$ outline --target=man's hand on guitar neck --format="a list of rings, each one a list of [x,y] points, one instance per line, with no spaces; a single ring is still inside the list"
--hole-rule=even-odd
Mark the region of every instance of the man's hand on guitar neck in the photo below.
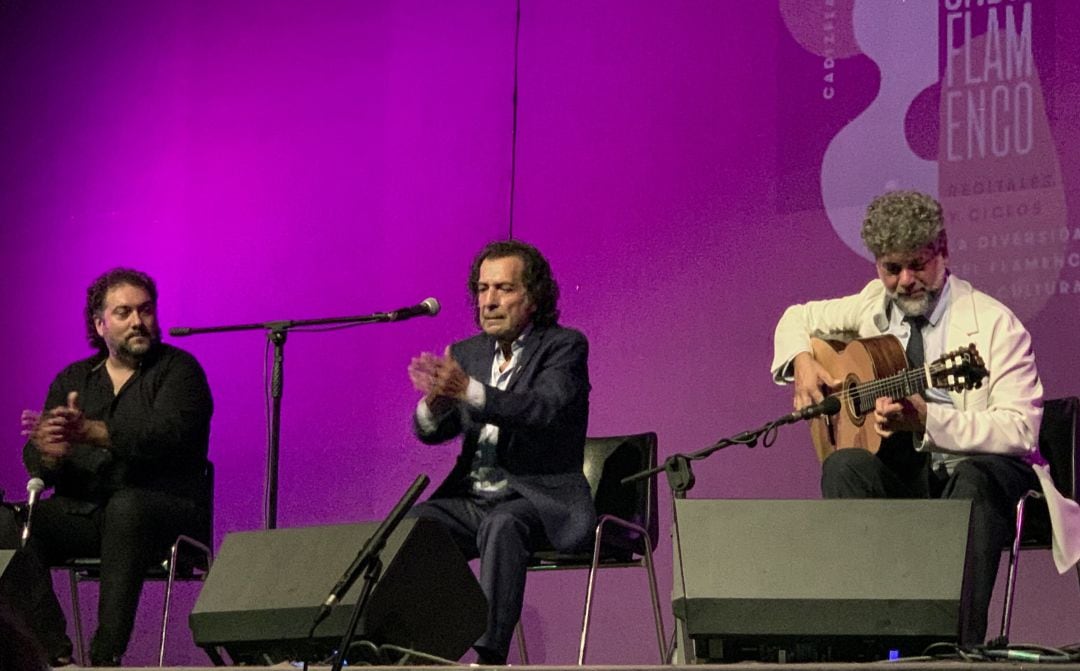
[[[876,400],[873,418],[875,432],[881,436],[886,438],[899,431],[907,431],[917,433],[924,433],[927,409],[925,398],[917,394],[910,397],[899,399],[891,399],[887,397],[881,397]]]
[[[833,378],[827,370],[816,360],[810,352],[802,352],[793,359],[794,385],[794,410],[800,410],[805,407],[821,402],[825,397],[824,389],[835,389],[840,387],[841,380]]]

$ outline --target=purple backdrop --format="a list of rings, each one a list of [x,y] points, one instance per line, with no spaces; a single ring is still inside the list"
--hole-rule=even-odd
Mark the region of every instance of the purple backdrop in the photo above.
[[[867,196],[890,186],[919,186],[940,194],[950,211],[954,266],[1017,309],[1033,332],[1048,396],[1076,394],[1075,362],[1080,359],[1080,232],[1069,206],[1080,194],[1080,58],[1068,46],[1080,40],[1080,5],[1049,0],[1010,3],[1018,36],[1030,28],[1033,72],[947,79],[978,58],[954,51],[963,42],[984,50],[988,8],[952,10],[954,3],[836,2],[832,10],[798,2],[521,2],[519,43],[515,52],[515,2],[224,2],[161,3],[0,0],[0,244],[9,304],[2,314],[12,381],[0,393],[0,415],[10,419],[9,447],[0,454],[0,485],[17,498],[24,486],[15,416],[40,405],[52,374],[87,351],[81,334],[82,291],[95,274],[117,263],[145,268],[159,280],[163,326],[192,326],[350,315],[396,308],[435,294],[445,306],[438,319],[289,336],[283,409],[279,524],[291,526],[381,518],[419,471],[442,477],[455,451],[421,446],[407,431],[414,395],[404,373],[408,358],[473,332],[464,284],[468,261],[483,242],[512,235],[536,243],[549,255],[563,288],[563,322],[585,330],[592,342],[592,435],[657,430],[662,453],[692,451],[790,410],[790,394],[769,381],[772,325],[789,302],[853,291],[874,273],[851,232]],[[208,372],[217,402],[210,454],[217,465],[216,535],[261,527],[265,452],[264,337],[254,332],[169,340],[195,353]],[[802,427],[791,427],[769,448],[731,448],[698,465],[695,497],[804,498],[817,496],[818,464]],[[592,661],[641,664],[655,660],[643,580],[637,573],[608,572],[601,579]],[[1012,638],[1054,644],[1075,643],[1077,586],[1043,555],[1026,561]],[[574,660],[583,575],[531,576],[524,615],[533,662],[559,664]],[[1014,134],[1005,155],[978,155],[966,102],[984,95],[1019,101],[994,131]],[[151,663],[160,587],[150,585],[127,663]],[[169,663],[203,663],[185,624],[196,591],[189,585],[177,606]],[[670,592],[669,500],[662,496],[661,590]],[[514,101],[515,53],[519,78],[515,172]],[[970,37],[953,33],[968,17],[975,27]]]

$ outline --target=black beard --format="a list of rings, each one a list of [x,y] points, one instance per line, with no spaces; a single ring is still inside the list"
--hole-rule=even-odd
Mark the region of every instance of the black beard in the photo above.
[[[142,360],[154,347],[160,343],[161,337],[160,331],[156,329],[143,329],[132,335],[141,335],[145,337],[149,340],[149,344],[146,349],[140,352],[134,350],[129,347],[129,341],[132,336],[128,336],[115,345],[115,353],[120,358],[127,359],[137,362]]]

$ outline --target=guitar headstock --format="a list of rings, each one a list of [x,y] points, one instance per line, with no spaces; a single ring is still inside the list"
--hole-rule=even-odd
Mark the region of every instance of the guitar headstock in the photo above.
[[[974,343],[964,348],[960,348],[944,355],[935,360],[930,366],[930,377],[933,383],[932,387],[954,391],[968,390],[981,387],[983,380],[988,376],[989,372]]]

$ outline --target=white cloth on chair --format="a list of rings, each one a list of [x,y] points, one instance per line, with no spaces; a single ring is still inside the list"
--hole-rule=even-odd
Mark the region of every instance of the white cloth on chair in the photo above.
[[[1040,481],[1043,493],[1048,509],[1052,527],[1052,553],[1057,570],[1062,574],[1071,569],[1080,559],[1080,504],[1061,495],[1054,485],[1048,467],[1041,464],[1034,464],[1033,468]]]

